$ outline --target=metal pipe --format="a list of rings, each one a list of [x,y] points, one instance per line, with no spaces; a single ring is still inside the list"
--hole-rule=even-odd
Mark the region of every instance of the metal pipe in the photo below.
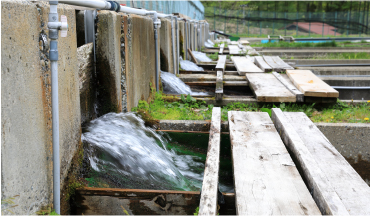
[[[180,51],[179,47],[180,45],[179,40],[180,42],[179,37],[179,30],[178,17],[175,16],[174,19],[175,17],[175,23],[176,39],[177,50],[176,59],[176,66],[177,74],[179,74],[179,62],[180,54],[179,50]]]
[[[57,9],[58,1],[50,1],[49,24],[48,22],[49,32],[49,38],[51,39],[50,46],[49,57],[51,64],[51,81],[52,103],[52,132],[53,154],[53,200],[54,208],[57,214],[60,214],[60,170],[59,147],[59,120],[58,87],[58,49],[57,44],[59,24],[59,17]]]
[[[151,15],[153,20],[154,31],[155,49],[155,69],[156,77],[155,79],[156,91],[159,92],[159,63],[158,46],[158,30],[161,26],[161,21],[158,19],[156,11],[150,11],[145,15]]]
[[[365,66],[370,66],[370,64],[362,63],[358,63],[360,64],[322,64],[306,65],[293,65],[296,67],[348,67]]]
[[[188,21],[184,20],[184,27],[185,33],[184,42],[185,40],[184,53],[185,51],[184,59],[187,60],[187,47],[188,43],[187,41],[188,37],[187,22]]]

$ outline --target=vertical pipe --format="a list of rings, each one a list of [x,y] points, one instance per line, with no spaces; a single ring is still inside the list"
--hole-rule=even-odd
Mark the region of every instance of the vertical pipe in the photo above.
[[[187,22],[188,21],[184,20],[184,25],[185,33],[184,42],[185,40],[184,53],[185,51],[184,59],[187,60],[187,48],[188,44],[187,39],[188,37],[187,36],[188,32],[187,27]]]
[[[324,32],[325,18],[325,12],[323,12],[323,19],[322,32],[322,37],[324,37]]]
[[[158,94],[159,92],[159,66],[158,62],[159,63],[158,46],[158,35],[157,28],[154,28],[154,32],[155,46],[155,63],[156,77],[156,81],[155,79],[156,83],[155,83],[156,85],[156,90]]]
[[[296,37],[298,37],[298,26],[299,24],[298,19],[299,17],[298,12],[297,10],[296,17]],[[298,3],[297,2],[297,4],[298,4]]]
[[[179,72],[179,62],[180,54],[179,50],[180,51],[179,47],[180,45],[179,40],[180,42],[179,37],[179,26],[178,19],[179,18],[175,17],[176,25],[176,33],[177,49],[176,62],[177,68],[176,66],[177,70],[177,75]]]
[[[284,25],[285,35],[286,37],[286,18],[287,20],[286,16],[286,12],[284,12]]]
[[[311,22],[311,12],[309,12],[309,38],[310,36]]]
[[[360,10],[359,13],[359,29],[358,27],[359,31],[359,37],[361,37],[361,16],[362,14]]]
[[[51,39],[50,46],[49,56],[51,64],[51,80],[52,102],[52,131],[53,153],[53,200],[54,208],[57,214],[60,214],[60,171],[59,148],[59,110],[58,87],[58,45],[57,41],[59,32],[58,29],[49,29],[49,38]],[[59,22],[59,16],[57,10],[58,1],[49,1],[50,7],[49,22]]]
[[[176,64],[176,59],[175,55],[176,57],[175,50],[175,27],[174,18],[171,14],[171,37],[172,47],[173,67],[173,73],[176,74],[177,74],[176,67],[177,69]]]
[[[348,12],[347,15],[347,28],[346,35],[348,38],[349,28],[349,24],[350,12]]]
[[[337,26],[336,28],[337,24],[337,11],[335,11],[335,27],[334,32],[335,30],[334,35],[335,38],[336,36]]]

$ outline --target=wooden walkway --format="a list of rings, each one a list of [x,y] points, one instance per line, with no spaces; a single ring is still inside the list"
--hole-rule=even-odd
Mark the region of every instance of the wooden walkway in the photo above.
[[[232,155],[235,189],[236,211],[238,215],[309,215],[317,215],[321,214],[304,182],[300,176],[298,171],[274,126],[268,114],[259,112],[250,112],[230,111],[228,114],[230,137],[232,148]]]
[[[240,75],[244,75],[247,73],[263,73],[263,71],[259,68],[250,60],[245,57],[233,56],[231,58],[239,74]]]

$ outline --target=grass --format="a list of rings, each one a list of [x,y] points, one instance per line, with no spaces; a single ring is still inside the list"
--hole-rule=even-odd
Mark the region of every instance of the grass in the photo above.
[[[218,52],[211,54],[207,54],[207,55],[211,60],[216,61],[218,60]]]
[[[226,106],[222,107],[221,112],[221,117],[223,121],[227,121],[228,112],[233,110],[240,111],[267,112],[271,116],[271,108],[279,108],[283,111],[294,112],[303,112],[314,122],[326,122],[361,123],[369,123],[370,113],[370,101],[358,105],[350,104],[346,104],[338,100],[339,101],[335,104],[324,106],[316,104],[308,104],[286,103],[273,104],[269,103],[263,104],[245,104],[238,102],[234,103],[230,103]],[[211,120],[213,105],[208,105],[203,101],[198,101],[190,96],[181,95],[181,101],[167,101],[166,97],[161,93],[156,93],[153,101],[149,104],[144,101],[140,101],[138,107],[133,108],[132,111],[137,112],[142,116],[145,121],[172,120]]]
[[[354,52],[350,53],[333,53],[321,55],[318,55],[311,58],[309,59],[344,59],[348,60],[353,59],[370,59],[370,53],[366,52],[359,52],[353,53]]]

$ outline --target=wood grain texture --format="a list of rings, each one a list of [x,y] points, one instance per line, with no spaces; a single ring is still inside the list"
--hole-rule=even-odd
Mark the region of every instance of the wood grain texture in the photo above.
[[[217,63],[215,69],[216,71],[220,71],[219,70],[223,72],[224,72],[224,71],[226,67],[226,55],[220,55],[219,54]]]
[[[239,45],[228,45],[229,50],[229,54],[231,55],[242,54],[243,51],[237,46]]]
[[[280,57],[276,56],[263,56],[263,58],[268,65],[273,69],[273,71],[279,72],[283,72],[287,70],[288,69],[295,69],[293,68],[280,59]]]
[[[269,73],[259,73],[257,74],[249,73],[245,75],[248,82],[249,82],[249,86],[254,93],[258,102],[296,102],[296,96],[285,87],[273,74]]]
[[[250,112],[230,111],[228,113],[230,137],[232,148],[232,154],[235,188],[236,209],[237,215],[286,215],[290,214],[295,215],[319,215],[320,212],[310,194],[298,172],[271,120],[267,113],[255,112]]]
[[[193,62],[197,64],[198,64],[198,62],[196,58],[194,56],[190,48],[188,48],[188,51],[190,55]]]
[[[232,56],[231,59],[233,62],[239,74],[240,75],[244,75],[247,73],[263,73],[263,71],[259,68],[251,61],[245,57],[236,56]]]
[[[220,45],[220,49],[219,54],[223,54],[225,44],[224,46],[224,43],[223,43]]]
[[[323,171],[321,170],[319,165],[302,140],[298,134],[285,116],[283,112],[278,108],[272,108],[272,119],[275,125],[275,127],[279,133],[287,148],[291,153],[298,163],[306,183],[307,183],[311,193],[321,212],[326,215],[348,215],[348,212],[344,205],[336,193],[333,187]]]
[[[212,111],[212,115],[210,131],[208,148],[203,180],[201,196],[199,208],[199,215],[217,215],[217,200],[219,172],[220,154],[220,143],[221,121],[221,107],[214,107]]]
[[[287,89],[295,95],[296,95],[296,101],[299,102],[304,102],[304,94],[297,89],[289,79],[286,75],[287,74],[280,74],[276,72],[272,72],[272,73]],[[284,77],[285,75],[286,77],[286,78]]]
[[[288,76],[292,82],[305,96],[318,97],[339,97],[339,92],[334,89],[327,84],[319,78],[309,70],[287,70],[286,72]]]
[[[306,146],[308,150],[316,161],[318,165],[318,168],[322,170],[337,195],[347,210],[349,215],[370,215],[370,188],[359,175],[345,159],[335,148],[315,125],[304,113],[298,112],[293,113],[289,112],[283,112],[287,120],[292,126]]]
[[[260,68],[261,68],[262,71],[267,72],[271,72],[272,70],[272,68],[267,64],[263,58],[264,57],[259,56],[255,56],[254,59],[254,63]]]
[[[222,100],[223,94],[223,75],[222,71],[217,71],[216,85],[215,94],[215,98],[217,101]]]

